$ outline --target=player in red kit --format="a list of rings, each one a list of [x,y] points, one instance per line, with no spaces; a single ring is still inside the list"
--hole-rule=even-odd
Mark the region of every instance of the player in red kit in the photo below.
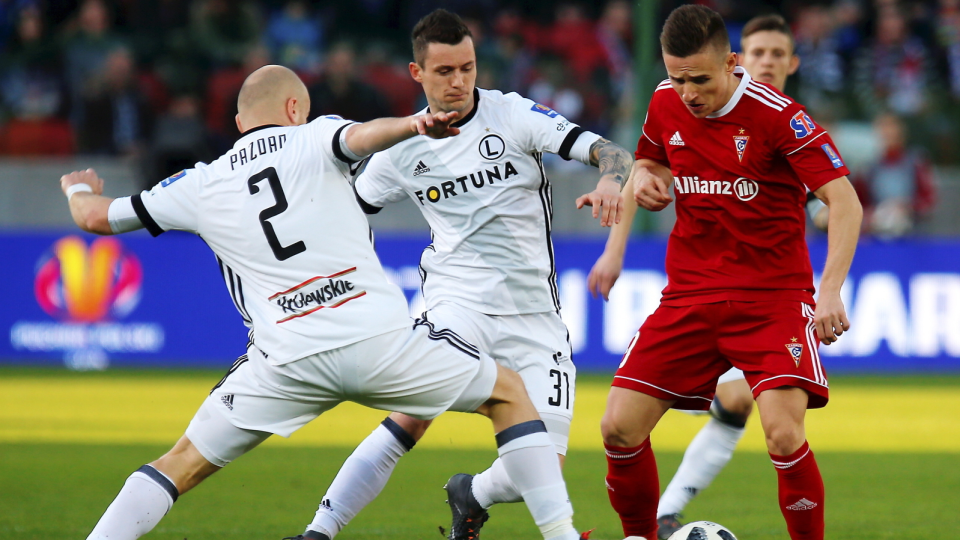
[[[742,370],[756,400],[769,451],[778,473],[780,506],[792,540],[823,540],[824,484],[804,435],[805,409],[823,407],[828,399],[828,383],[816,349],[818,340],[829,345],[850,327],[839,294],[855,250],[862,214],[846,168],[829,135],[800,106],[768,84],[756,82],[736,63],[721,16],[706,7],[690,5],[675,9],[665,24],[660,41],[669,78],[656,88],[638,145],[632,179],[637,204],[649,210],[660,211],[673,201],[671,186],[677,199],[677,220],[668,244],[666,264],[668,282],[658,309],[645,321],[628,348],[614,380],[601,426],[608,458],[607,492],[629,538],[656,539],[659,484],[649,434],[668,408],[705,410],[710,406],[718,377],[733,366]],[[818,303],[814,307],[812,270],[804,239],[806,187],[829,206],[829,248]]]

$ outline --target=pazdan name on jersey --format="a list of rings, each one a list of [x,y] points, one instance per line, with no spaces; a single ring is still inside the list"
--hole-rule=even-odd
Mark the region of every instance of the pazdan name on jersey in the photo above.
[[[365,295],[367,291],[356,291],[353,282],[343,279],[337,279],[356,271],[356,267],[348,269],[328,276],[317,276],[284,291],[272,295],[268,300],[273,301],[282,309],[282,313],[288,315],[278,320],[278,324],[313,313],[324,308],[336,308],[350,301]]]
[[[512,162],[507,161],[502,172],[499,165],[494,165],[493,170],[486,169],[450,180],[442,182],[439,186],[431,186],[423,190],[418,190],[414,192],[422,206],[427,201],[432,203],[468,192],[470,187],[478,189],[493,184],[497,181],[502,181],[519,174]]]
[[[252,161],[263,155],[272,153],[282,149],[286,139],[285,133],[278,136],[274,136],[262,137],[255,140],[251,140],[249,144],[235,152],[229,153],[229,162],[232,170],[235,170],[236,165],[245,165],[248,161]]]

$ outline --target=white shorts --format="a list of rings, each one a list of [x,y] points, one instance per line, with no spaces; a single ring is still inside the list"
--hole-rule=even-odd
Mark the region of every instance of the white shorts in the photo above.
[[[723,384],[728,382],[732,382],[738,380],[745,380],[745,376],[743,372],[737,368],[733,367],[719,377],[717,384]]]
[[[518,315],[487,315],[453,303],[443,302],[423,314],[426,320],[439,326],[454,329],[469,342],[476,344],[499,364],[519,373],[524,382],[529,396],[544,423],[559,454],[566,455],[575,397],[576,369],[572,361],[572,352],[567,329],[559,315],[553,312]]]
[[[324,412],[344,401],[352,401],[372,408],[400,412],[421,419],[432,419],[446,410],[472,412],[490,398],[497,378],[497,369],[492,359],[474,345],[443,326],[434,323],[432,327],[424,324],[390,332],[340,348],[315,354],[284,365],[272,366],[254,346],[239,359],[206,399],[186,430],[186,435],[208,461],[221,467],[274,434],[287,437]]]
[[[745,376],[740,369],[733,367],[720,376],[717,382],[718,385],[739,380],[745,380]],[[700,411],[694,410],[680,410],[682,412],[693,415],[703,415],[710,414],[709,410]]]

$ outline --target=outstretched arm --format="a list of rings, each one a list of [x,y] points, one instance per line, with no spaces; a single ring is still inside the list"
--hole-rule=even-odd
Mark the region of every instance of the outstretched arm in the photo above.
[[[839,335],[850,328],[840,295],[841,287],[847,276],[857,244],[862,218],[862,208],[854,189],[846,177],[841,177],[822,186],[813,193],[829,207],[828,236],[828,253],[820,285],[820,291],[814,317],[818,338],[827,345],[837,341]]]
[[[589,164],[599,168],[600,178],[595,190],[578,198],[576,202],[578,210],[584,206],[593,206],[593,218],[601,217],[601,226],[612,226],[622,221],[623,199],[621,191],[628,178],[629,173],[633,160],[631,153],[622,147],[604,138],[600,138],[591,145],[589,152]]]
[[[653,161],[644,159],[634,162],[629,178],[624,187],[623,192],[627,194],[623,202],[623,219],[612,228],[603,253],[592,268],[588,278],[588,288],[594,297],[601,295],[605,300],[609,300],[609,292],[617,281],[622,270],[624,256],[632,225],[638,206],[633,196],[635,184],[642,178],[649,180],[647,175],[652,175],[660,179],[660,182],[672,182],[672,172],[663,165]]]
[[[389,148],[407,139],[417,135],[425,135],[429,137],[438,139],[457,135],[461,130],[450,125],[459,117],[459,113],[455,111],[448,113],[430,113],[402,118],[382,118],[354,125],[347,129],[343,139],[350,151],[357,156],[363,157]]]
[[[103,186],[103,181],[92,168],[84,171],[76,171],[61,177],[60,181],[62,190],[68,197],[68,202],[71,214],[76,224],[85,231],[105,235],[114,234],[110,226],[108,218],[108,210],[114,199],[102,196]]]

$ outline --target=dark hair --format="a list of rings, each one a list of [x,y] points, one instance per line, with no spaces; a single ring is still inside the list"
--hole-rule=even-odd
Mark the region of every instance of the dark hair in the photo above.
[[[673,10],[664,24],[660,39],[663,52],[672,56],[683,58],[696,54],[709,45],[715,46],[723,51],[729,51],[729,37],[723,20],[718,13],[704,6],[698,5],[685,5]]]
[[[456,45],[462,42],[465,37],[472,37],[472,33],[459,16],[444,9],[437,9],[421,19],[415,26],[411,34],[414,59],[418,64],[422,66],[429,43],[439,43],[451,45]]]
[[[769,31],[778,32],[787,36],[790,42],[792,51],[795,47],[795,42],[790,28],[783,17],[777,14],[770,14],[755,17],[746,23],[742,31],[741,38],[741,49],[746,39],[746,38],[755,33],[765,31]]]

